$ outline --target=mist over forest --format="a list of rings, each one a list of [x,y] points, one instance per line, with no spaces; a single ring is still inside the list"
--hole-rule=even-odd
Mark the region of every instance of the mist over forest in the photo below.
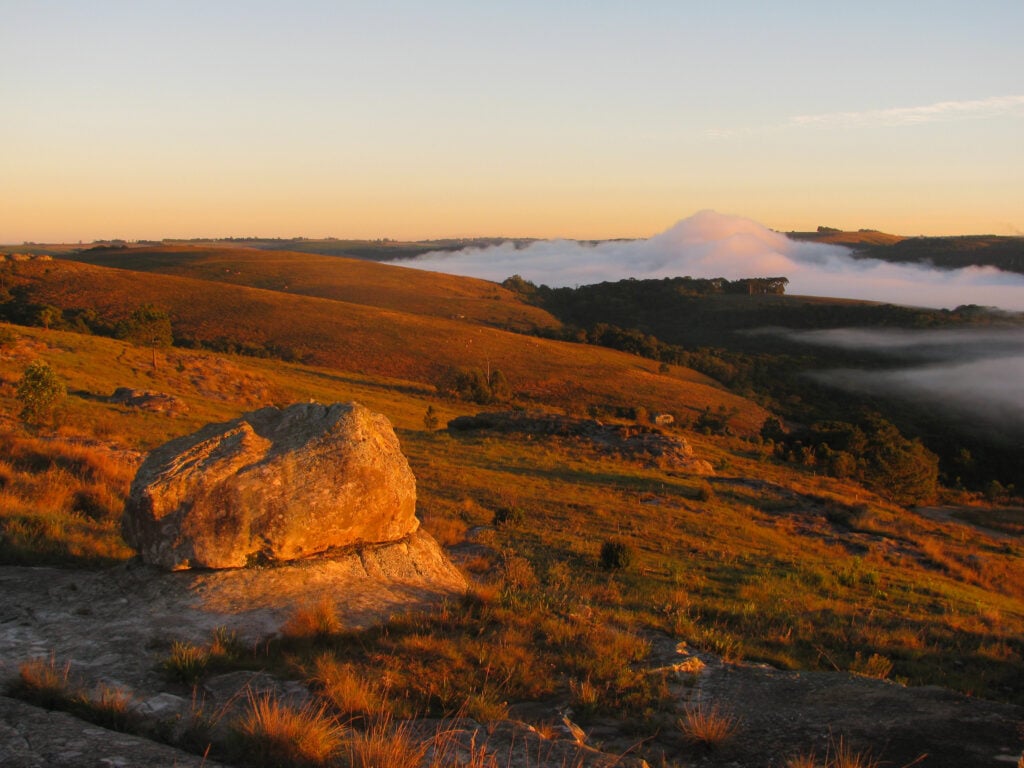
[[[925,263],[893,263],[875,258],[857,257],[848,246],[793,240],[752,220],[703,210],[649,239],[606,241],[591,244],[564,240],[542,240],[523,247],[513,243],[426,254],[406,263],[420,268],[499,281],[516,274],[539,285],[565,287],[632,278],[639,279],[683,276],[736,279],[754,277],[785,276],[790,280],[788,293],[885,302],[910,306],[950,308],[970,304],[1024,311],[1024,275],[1002,271],[990,266],[973,266],[957,269],[940,269]]]

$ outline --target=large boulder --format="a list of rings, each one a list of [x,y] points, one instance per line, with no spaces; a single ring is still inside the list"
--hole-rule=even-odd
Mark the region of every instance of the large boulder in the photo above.
[[[123,519],[123,535],[147,563],[174,570],[190,568],[236,568],[259,562],[288,561],[345,546],[396,541],[417,530],[415,479],[388,420],[357,403],[329,405],[299,404],[283,409],[263,408],[226,423],[210,425],[191,435],[170,442],[152,452],[140,468],[132,484]]]

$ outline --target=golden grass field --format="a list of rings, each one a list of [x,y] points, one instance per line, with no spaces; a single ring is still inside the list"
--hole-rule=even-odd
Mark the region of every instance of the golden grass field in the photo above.
[[[119,532],[121,504],[144,453],[171,438],[265,405],[357,400],[391,419],[418,480],[418,515],[441,544],[454,549],[472,538],[478,553],[462,563],[473,585],[467,603],[426,615],[404,616],[351,637],[324,617],[297,616],[280,645],[261,654],[234,654],[229,664],[270,669],[312,682],[337,717],[359,715],[336,701],[361,696],[377,717],[462,712],[482,720],[506,717],[508,702],[566,697],[581,715],[632,718],[640,734],[664,728],[664,689],[635,669],[657,631],[732,659],[762,660],[785,669],[835,669],[1023,703],[1024,579],[1020,562],[1019,513],[993,510],[978,499],[947,491],[944,501],[964,507],[956,518],[943,521],[896,506],[856,483],[818,475],[815,468],[777,461],[756,434],[767,412],[698,373],[677,366],[662,374],[654,362],[614,351],[512,333],[496,327],[514,316],[549,322],[518,307],[493,324],[466,311],[461,319],[445,316],[442,297],[407,306],[397,268],[370,264],[362,281],[379,269],[393,281],[377,292],[341,299],[349,262],[337,259],[322,267],[338,270],[317,297],[177,275],[136,272],[61,261],[3,264],[5,286],[27,286],[38,303],[125,316],[141,302],[166,307],[178,332],[196,340],[293,346],[303,352],[295,362],[183,348],[143,349],[117,340],[53,329],[0,325],[0,545],[0,561],[98,568],[132,557]],[[588,406],[639,406],[691,418],[706,407],[733,412],[731,437],[677,430],[717,472],[708,479],[601,452],[575,440],[426,430],[423,414],[433,406],[441,423],[482,407],[439,397],[434,385],[445,366],[499,367],[509,379],[516,404],[580,413]],[[46,361],[69,392],[50,423],[32,428],[19,421],[15,385],[32,360]],[[449,279],[465,307],[517,306],[494,285],[426,274],[422,295],[444,296]],[[139,411],[106,400],[119,386],[171,394],[187,407],[178,414]],[[611,540],[625,543],[633,555],[629,568],[611,572],[599,566],[601,546]],[[208,648],[180,649],[182,659],[222,659],[215,637]],[[221,269],[220,254],[198,256],[198,272]],[[508,524],[494,525],[495,514],[515,509]],[[378,684],[382,664],[389,670],[388,686]],[[248,263],[248,256],[232,256],[235,270]],[[272,256],[268,274],[289,258]],[[301,626],[328,627],[311,636]],[[266,718],[283,716],[264,705]]]
[[[784,667],[853,668],[877,653],[893,662],[892,676],[914,683],[932,682],[999,698],[1019,675],[1024,621],[1024,577],[1019,572],[1020,543],[984,534],[965,524],[939,522],[892,505],[856,484],[816,475],[812,469],[777,463],[755,439],[684,433],[697,452],[717,467],[706,499],[703,479],[604,455],[570,441],[429,432],[422,427],[425,408],[432,404],[442,420],[479,410],[477,405],[440,400],[427,384],[267,360],[174,349],[159,352],[155,370],[149,352],[106,338],[9,326],[19,338],[0,352],[0,406],[4,415],[6,450],[0,464],[0,512],[5,530],[4,559],[95,564],[130,556],[118,533],[119,501],[143,452],[168,439],[260,406],[313,399],[324,402],[358,400],[392,419],[418,480],[420,517],[443,544],[457,545],[472,526],[489,526],[498,508],[516,507],[523,523],[497,528],[489,541],[495,559],[472,567],[481,574],[499,573],[507,557],[518,557],[529,575],[513,588],[554,602],[582,600],[622,628],[658,627],[730,656],[763,659]],[[44,359],[67,383],[69,393],[55,428],[30,434],[17,422],[14,384],[29,359]],[[134,411],[102,400],[118,385],[175,394],[190,410],[179,416]],[[633,568],[611,576],[596,566],[602,541],[621,537],[636,551]]]

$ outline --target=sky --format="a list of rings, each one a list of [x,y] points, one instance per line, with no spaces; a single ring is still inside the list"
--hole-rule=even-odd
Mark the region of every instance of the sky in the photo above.
[[[415,239],[478,236],[602,239],[650,237],[705,209],[748,218],[774,230],[873,228],[901,234],[1024,234],[1024,1],[866,0],[857,3],[658,0],[378,1],[264,0],[0,0],[0,175],[0,243],[239,236]]]

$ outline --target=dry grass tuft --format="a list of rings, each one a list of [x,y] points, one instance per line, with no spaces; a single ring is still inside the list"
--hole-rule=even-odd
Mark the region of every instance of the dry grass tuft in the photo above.
[[[55,658],[52,656],[48,659],[37,658],[22,663],[19,668],[19,677],[14,690],[15,694],[39,706],[50,708],[65,707],[76,697],[70,679],[70,664],[66,663],[62,667],[58,666]]]
[[[337,720],[326,713],[326,705],[317,706],[312,704],[297,709],[287,706],[268,695],[262,696],[249,695],[250,711],[236,722],[235,729],[241,741],[239,750],[250,764],[267,768],[279,766],[316,766],[325,765],[341,752],[344,742],[344,730]]]
[[[209,662],[209,652],[205,649],[187,642],[174,641],[169,655],[163,662],[163,667],[169,678],[188,684],[193,684],[199,680],[205,672]]]
[[[314,672],[313,681],[317,686],[321,696],[325,699],[341,714],[350,717],[370,715],[381,711],[382,699],[368,682],[352,664],[340,662],[331,654],[321,654],[314,661]]]
[[[869,752],[857,752],[841,737],[831,745],[829,753],[826,758],[825,768],[879,768],[880,762],[871,757]]]
[[[348,762],[351,768],[419,768],[430,746],[430,741],[417,742],[407,721],[396,725],[387,717],[375,723],[365,731],[352,734],[348,747]]]
[[[678,720],[678,725],[687,741],[693,744],[698,744],[710,749],[721,747],[733,737],[738,728],[738,721],[736,717],[726,712],[716,703],[709,709],[700,704],[686,708],[684,716]]]
[[[861,653],[857,651],[854,661],[851,666],[850,671],[858,675],[879,679],[888,679],[892,672],[894,665],[892,661],[887,657],[878,653],[874,653],[866,659],[863,658]]]
[[[132,698],[130,694],[123,690],[102,685],[96,698],[83,698],[82,705],[91,711],[91,720],[104,727],[115,730],[127,730],[132,725],[133,714],[130,708]]]
[[[477,743],[475,733],[468,745],[462,743],[456,738],[457,732],[453,729],[438,731],[430,741],[428,768],[499,768],[498,755],[488,752],[485,746]]]
[[[135,724],[135,717],[131,709],[131,696],[125,691],[105,685],[100,686],[95,696],[71,679],[69,662],[60,667],[52,656],[48,659],[33,659],[20,664],[18,681],[12,686],[11,693],[24,700],[41,707],[71,712],[83,719],[109,729],[124,731],[130,730]]]
[[[291,638],[311,638],[318,639],[325,638],[338,633],[343,629],[335,604],[324,596],[318,602],[298,607],[281,628],[283,636]]]
[[[831,739],[823,762],[819,762],[817,756],[814,752],[798,754],[788,758],[785,764],[785,768],[878,768],[882,764],[870,756],[869,752],[857,752],[841,737],[837,740]],[[909,765],[914,765],[919,761],[915,761],[904,768],[909,768]]]

